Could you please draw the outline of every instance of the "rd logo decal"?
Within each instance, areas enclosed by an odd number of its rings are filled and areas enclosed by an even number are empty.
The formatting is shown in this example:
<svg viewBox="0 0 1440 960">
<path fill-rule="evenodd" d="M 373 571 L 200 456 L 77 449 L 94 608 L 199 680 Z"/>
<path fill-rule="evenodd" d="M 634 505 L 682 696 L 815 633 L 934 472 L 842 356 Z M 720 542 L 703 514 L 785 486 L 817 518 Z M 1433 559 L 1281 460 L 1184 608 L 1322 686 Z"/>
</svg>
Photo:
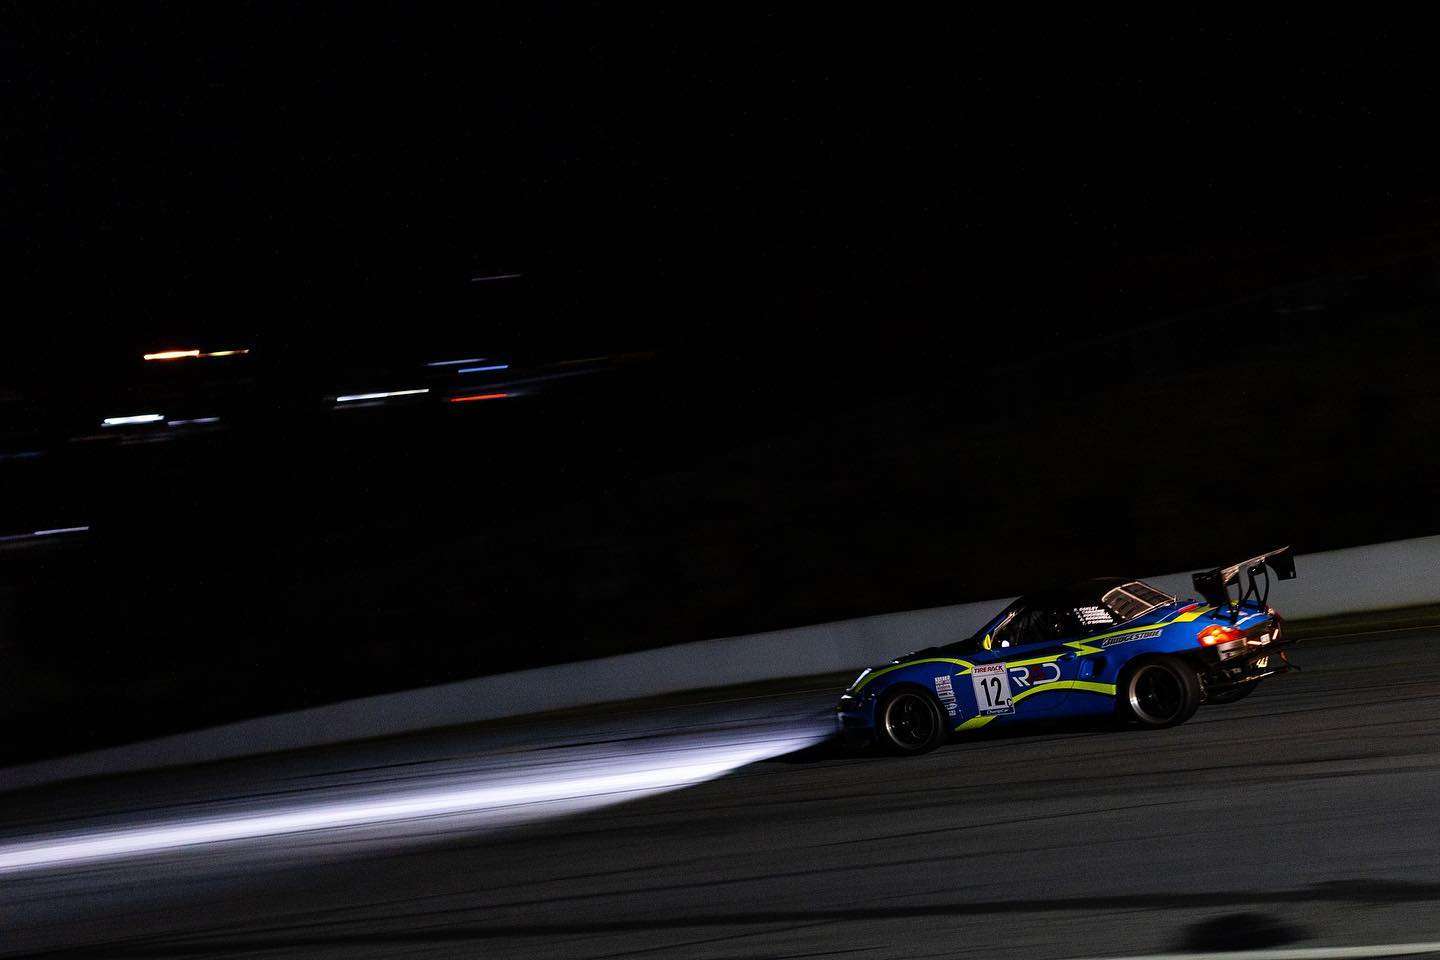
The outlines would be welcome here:
<svg viewBox="0 0 1440 960">
<path fill-rule="evenodd" d="M 1061 670 L 1058 664 L 1054 662 L 1045 663 L 1026 666 L 1013 666 L 1009 667 L 1011 682 L 1014 686 L 1022 689 L 1056 681 L 1061 678 Z"/>
</svg>

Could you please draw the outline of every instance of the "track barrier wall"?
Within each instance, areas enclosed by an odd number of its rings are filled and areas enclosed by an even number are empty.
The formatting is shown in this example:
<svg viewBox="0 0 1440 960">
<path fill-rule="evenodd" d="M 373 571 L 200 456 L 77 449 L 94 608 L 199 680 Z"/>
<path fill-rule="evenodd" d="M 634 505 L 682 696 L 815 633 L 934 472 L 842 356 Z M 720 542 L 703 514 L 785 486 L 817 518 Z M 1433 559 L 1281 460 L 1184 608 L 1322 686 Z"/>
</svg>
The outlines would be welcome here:
<svg viewBox="0 0 1440 960">
<path fill-rule="evenodd" d="M 889 614 L 750 635 L 681 644 L 604 658 L 536 668 L 361 699 L 250 720 L 149 741 L 0 770 L 0 791 L 79 777 L 211 761 L 413 732 L 427 729 L 706 688 L 862 669 L 909 651 L 969 637 L 1013 597 Z M 1440 603 L 1440 536 L 1434 536 L 1297 556 L 1298 579 L 1272 585 L 1272 602 L 1291 620 Z M 1195 595 L 1188 572 L 1144 578 L 1179 596 Z"/>
</svg>

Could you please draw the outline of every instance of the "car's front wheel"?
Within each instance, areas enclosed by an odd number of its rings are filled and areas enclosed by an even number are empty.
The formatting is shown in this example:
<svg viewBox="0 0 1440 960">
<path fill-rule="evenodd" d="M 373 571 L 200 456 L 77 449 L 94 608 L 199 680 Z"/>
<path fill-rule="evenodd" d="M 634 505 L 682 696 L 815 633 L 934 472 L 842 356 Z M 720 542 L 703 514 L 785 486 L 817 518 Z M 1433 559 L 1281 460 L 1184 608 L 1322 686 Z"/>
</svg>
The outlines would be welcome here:
<svg viewBox="0 0 1440 960">
<path fill-rule="evenodd" d="M 934 697 L 919 688 L 902 687 L 888 693 L 882 698 L 877 711 L 877 733 L 881 745 L 890 752 L 905 755 L 915 755 L 933 750 L 946 740 L 947 730 L 944 714 Z"/>
<path fill-rule="evenodd" d="M 1138 661 L 1125 670 L 1117 691 L 1117 706 L 1122 716 L 1149 728 L 1164 728 L 1181 724 L 1192 717 L 1200 705 L 1203 694 L 1198 674 L 1187 663 L 1174 657 L 1155 657 Z"/>
</svg>

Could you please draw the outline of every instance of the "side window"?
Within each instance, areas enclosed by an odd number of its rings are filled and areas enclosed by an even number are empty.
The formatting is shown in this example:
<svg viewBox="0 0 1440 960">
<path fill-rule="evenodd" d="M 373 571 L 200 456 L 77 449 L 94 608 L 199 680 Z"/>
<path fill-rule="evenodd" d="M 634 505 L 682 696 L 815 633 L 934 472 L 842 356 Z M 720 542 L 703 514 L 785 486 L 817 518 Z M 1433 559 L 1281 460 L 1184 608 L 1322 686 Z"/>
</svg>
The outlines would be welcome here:
<svg viewBox="0 0 1440 960">
<path fill-rule="evenodd" d="M 1055 607 L 1038 610 L 1032 627 L 1033 643 L 1052 643 L 1074 636 L 1078 633 L 1073 610 L 1068 607 Z"/>
<path fill-rule="evenodd" d="M 1020 610 L 994 632 L 992 649 L 996 649 L 1017 646 L 1025 642 L 1021 637 L 1023 636 L 1030 617 L 1030 611 Z"/>
<path fill-rule="evenodd" d="M 1020 646 L 1054 642 L 1076 635 L 1079 631 L 1075 623 L 1075 614 L 1068 608 L 1041 607 L 1022 611 L 996 633 L 993 644 L 997 647 Z"/>
</svg>

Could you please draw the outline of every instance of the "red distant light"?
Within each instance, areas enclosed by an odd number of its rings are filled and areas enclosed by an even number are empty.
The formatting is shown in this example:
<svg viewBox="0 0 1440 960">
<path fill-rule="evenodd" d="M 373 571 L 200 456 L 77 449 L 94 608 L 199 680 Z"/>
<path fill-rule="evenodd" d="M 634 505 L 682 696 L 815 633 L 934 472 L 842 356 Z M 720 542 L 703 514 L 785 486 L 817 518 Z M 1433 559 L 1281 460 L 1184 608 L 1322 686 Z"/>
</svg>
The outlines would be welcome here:
<svg viewBox="0 0 1440 960">
<path fill-rule="evenodd" d="M 503 392 L 498 393 L 491 393 L 460 396 L 449 398 L 449 403 L 458 403 L 505 398 L 510 394 Z"/>
</svg>

